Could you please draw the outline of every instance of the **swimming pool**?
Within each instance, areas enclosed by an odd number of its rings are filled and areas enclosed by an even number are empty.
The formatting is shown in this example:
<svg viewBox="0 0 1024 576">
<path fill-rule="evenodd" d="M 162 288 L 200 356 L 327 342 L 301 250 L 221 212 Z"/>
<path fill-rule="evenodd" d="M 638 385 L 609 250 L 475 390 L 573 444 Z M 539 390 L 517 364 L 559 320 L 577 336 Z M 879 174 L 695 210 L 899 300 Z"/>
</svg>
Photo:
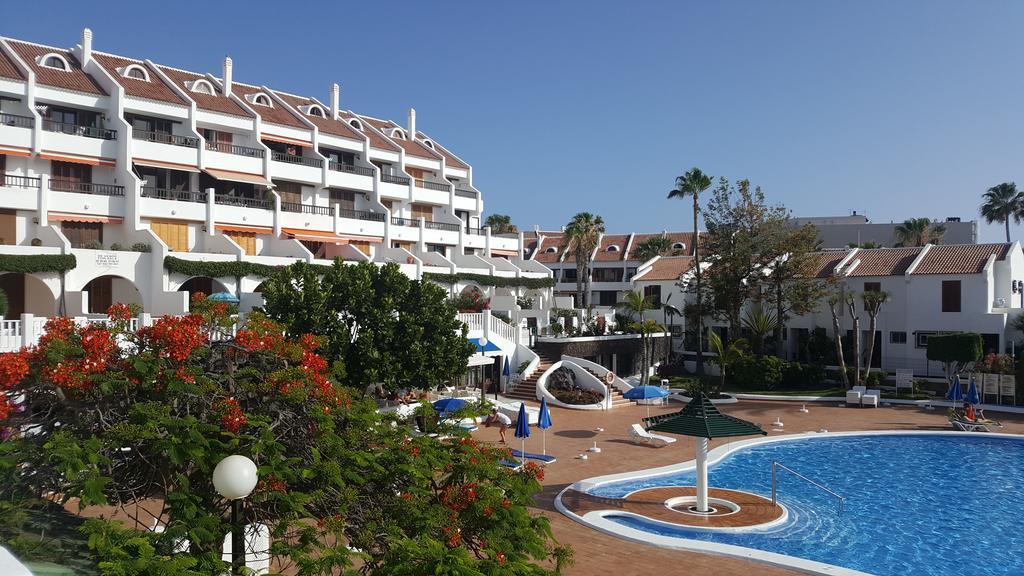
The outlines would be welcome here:
<svg viewBox="0 0 1024 576">
<path fill-rule="evenodd" d="M 842 513 L 835 498 L 799 479 L 780 471 L 778 478 L 779 500 L 790 513 L 784 522 L 771 527 L 734 532 L 716 532 L 665 525 L 622 514 L 604 513 L 603 530 L 615 526 L 667 537 L 671 540 L 730 545 L 780 554 L 879 575 L 965 576 L 1024 575 L 1024 438 L 1003 435 L 959 434 L 891 434 L 818 435 L 752 444 L 726 456 L 710 468 L 710 485 L 771 496 L 771 462 L 777 460 L 846 497 Z M 605 483 L 584 490 L 597 496 L 620 497 L 642 488 L 695 484 L 692 469 L 670 474 Z"/>
</svg>

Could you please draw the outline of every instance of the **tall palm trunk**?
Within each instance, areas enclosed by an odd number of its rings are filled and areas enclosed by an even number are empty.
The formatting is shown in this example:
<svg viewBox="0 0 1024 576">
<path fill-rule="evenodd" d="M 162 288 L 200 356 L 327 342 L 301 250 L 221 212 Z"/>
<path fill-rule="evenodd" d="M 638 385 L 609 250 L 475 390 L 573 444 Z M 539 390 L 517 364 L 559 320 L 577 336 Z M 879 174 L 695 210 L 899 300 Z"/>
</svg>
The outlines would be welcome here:
<svg viewBox="0 0 1024 576">
<path fill-rule="evenodd" d="M 583 285 L 583 275 L 585 272 L 585 266 L 579 254 L 577 254 L 576 259 L 577 277 L 576 281 L 577 289 L 577 305 L 582 308 L 585 308 Z"/>
<path fill-rule="evenodd" d="M 694 192 L 693 197 L 693 224 L 694 238 L 693 247 L 696 287 L 696 298 L 695 302 L 696 314 L 696 364 L 695 368 L 697 376 L 702 376 L 704 373 L 703 347 L 702 292 L 702 276 L 700 264 L 698 223 L 699 205 L 698 193 Z"/>
<path fill-rule="evenodd" d="M 783 332 L 785 329 L 783 322 L 784 316 L 782 290 L 781 282 L 776 282 L 775 298 L 776 308 L 776 326 L 773 332 L 774 334 L 776 357 L 785 358 L 783 347 Z"/>
<path fill-rule="evenodd" d="M 859 316 L 857 313 L 857 303 L 856 299 L 852 298 L 847 302 L 853 324 L 853 337 L 854 385 L 861 385 L 861 336 L 859 328 Z"/>
<path fill-rule="evenodd" d="M 876 329 L 876 314 L 872 313 L 869 313 L 869 338 L 865 366 L 864 380 L 867 381 L 871 371 L 873 358 Z"/>
<path fill-rule="evenodd" d="M 1010 239 L 1010 224 L 1009 220 L 1011 215 L 1007 215 L 1005 219 L 1004 220 L 1005 227 L 1006 241 L 1008 244 L 1011 240 Z"/>
<path fill-rule="evenodd" d="M 829 305 L 833 323 L 834 337 L 834 343 L 836 351 L 837 362 L 840 372 L 840 379 L 845 389 L 849 389 L 850 387 L 844 356 L 842 345 L 841 326 L 837 306 L 842 306 L 842 304 L 830 300 Z"/>
</svg>

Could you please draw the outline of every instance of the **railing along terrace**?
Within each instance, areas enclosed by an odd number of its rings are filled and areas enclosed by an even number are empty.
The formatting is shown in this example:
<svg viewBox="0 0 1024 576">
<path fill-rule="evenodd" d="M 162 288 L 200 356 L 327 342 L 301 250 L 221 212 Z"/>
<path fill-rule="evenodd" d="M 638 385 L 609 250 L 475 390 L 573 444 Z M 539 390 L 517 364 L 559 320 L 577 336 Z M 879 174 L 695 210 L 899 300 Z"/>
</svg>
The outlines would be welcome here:
<svg viewBox="0 0 1024 576">
<path fill-rule="evenodd" d="M 333 216 L 333 208 L 329 206 L 319 206 L 290 202 L 281 201 L 281 210 L 287 212 L 291 212 L 329 216 Z"/>
<path fill-rule="evenodd" d="M 34 118 L 32 117 L 10 114 L 4 113 L 0 113 L 0 125 L 24 128 L 34 128 Z"/>
<path fill-rule="evenodd" d="M 142 187 L 142 196 L 156 199 L 203 203 L 207 200 L 205 192 L 200 192 L 152 187 Z"/>
<path fill-rule="evenodd" d="M 408 185 L 410 181 L 410 178 L 391 174 L 381 174 L 381 181 L 384 182 L 403 185 Z"/>
<path fill-rule="evenodd" d="M 43 129 L 47 131 L 107 140 L 115 140 L 117 135 L 117 130 L 54 121 L 47 119 L 43 119 Z"/>
<path fill-rule="evenodd" d="M 467 234 L 476 235 L 484 235 L 484 233 L 483 228 L 466 226 L 466 232 Z"/>
<path fill-rule="evenodd" d="M 98 184 L 94 183 L 52 179 L 49 181 L 51 190 L 56 191 L 81 193 L 112 196 L 124 196 L 124 187 L 119 185 Z"/>
<path fill-rule="evenodd" d="M 442 183 L 429 181 L 425 180 L 418 180 L 416 184 L 422 188 L 433 190 L 448 192 L 450 189 L 450 184 L 446 183 Z"/>
<path fill-rule="evenodd" d="M 410 219 L 398 217 L 391 217 L 391 225 L 413 227 L 417 225 Z"/>
<path fill-rule="evenodd" d="M 346 209 L 339 209 L 339 216 L 343 218 L 357 219 L 362 220 L 371 221 L 384 222 L 386 214 L 367 211 L 352 210 Z"/>
<path fill-rule="evenodd" d="M 272 152 L 272 160 L 287 163 L 307 166 L 317 168 L 323 167 L 322 160 L 314 157 L 307 157 L 295 155 L 276 152 Z"/>
<path fill-rule="evenodd" d="M 466 325 L 470 331 L 483 329 L 483 313 L 458 313 L 457 317 L 459 321 Z"/>
<path fill-rule="evenodd" d="M 441 222 L 425 221 L 424 226 L 429 229 L 457 232 L 460 230 L 460 225 Z"/>
<path fill-rule="evenodd" d="M 166 144 L 183 147 L 197 148 L 199 144 L 199 139 L 195 137 L 177 135 L 164 132 L 137 130 L 133 130 L 132 135 L 134 140 L 138 140 Z"/>
<path fill-rule="evenodd" d="M 41 179 L 37 177 L 32 177 L 7 174 L 0 174 L 0 187 L 34 188 L 38 189 L 41 184 Z"/>
<path fill-rule="evenodd" d="M 467 189 L 458 189 L 458 187 L 455 191 L 455 195 L 460 197 L 476 199 L 478 194 L 475 191 Z"/>
<path fill-rule="evenodd" d="M 331 161 L 329 164 L 329 169 L 333 171 L 353 173 L 358 175 L 371 176 L 373 175 L 373 169 L 339 162 Z"/>
<path fill-rule="evenodd" d="M 516 326 L 511 325 L 496 317 L 491 314 L 489 328 L 491 334 L 495 334 L 502 337 L 511 342 L 516 343 L 517 341 L 517 330 Z"/>
<path fill-rule="evenodd" d="M 257 148 L 243 146 L 213 141 L 207 141 L 206 148 L 208 150 L 256 158 L 264 158 L 264 150 Z"/>
<path fill-rule="evenodd" d="M 252 198 L 217 194 L 215 197 L 215 203 L 224 205 L 262 209 L 269 210 L 274 209 L 271 201 Z"/>
</svg>

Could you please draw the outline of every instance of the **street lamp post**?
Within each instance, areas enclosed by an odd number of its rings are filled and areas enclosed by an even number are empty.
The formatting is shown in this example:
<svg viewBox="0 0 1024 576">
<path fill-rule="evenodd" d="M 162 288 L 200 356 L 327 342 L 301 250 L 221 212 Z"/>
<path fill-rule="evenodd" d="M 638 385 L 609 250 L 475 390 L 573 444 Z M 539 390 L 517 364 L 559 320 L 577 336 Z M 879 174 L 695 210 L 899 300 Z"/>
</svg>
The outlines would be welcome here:
<svg viewBox="0 0 1024 576">
<path fill-rule="evenodd" d="M 486 347 L 489 342 L 485 336 L 481 336 L 478 341 L 479 343 L 481 356 L 486 357 Z M 480 385 L 481 391 L 481 404 L 484 404 L 486 401 L 486 391 L 485 387 L 486 377 L 483 383 L 482 381 Z"/>
<path fill-rule="evenodd" d="M 251 494 L 258 481 L 258 472 L 255 463 L 250 459 L 241 455 L 231 455 L 220 461 L 215 468 L 213 474 L 213 482 L 215 490 L 223 497 L 231 501 L 231 524 L 232 574 L 241 574 L 245 564 L 245 547 L 244 526 L 242 522 L 242 500 Z"/>
</svg>

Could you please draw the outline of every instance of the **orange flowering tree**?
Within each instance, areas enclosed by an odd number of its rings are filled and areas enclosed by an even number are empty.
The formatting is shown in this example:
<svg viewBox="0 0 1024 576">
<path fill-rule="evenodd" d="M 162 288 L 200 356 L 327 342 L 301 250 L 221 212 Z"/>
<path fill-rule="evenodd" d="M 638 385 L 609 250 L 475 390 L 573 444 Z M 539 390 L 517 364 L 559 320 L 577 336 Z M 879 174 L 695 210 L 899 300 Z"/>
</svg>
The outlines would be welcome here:
<svg viewBox="0 0 1024 576">
<path fill-rule="evenodd" d="M 158 318 L 152 326 L 130 330 L 131 308 L 113 305 L 107 322 L 80 326 L 65 318 L 52 318 L 39 345 L 0 356 L 0 518 L 25 518 L 19 513 L 54 509 L 54 501 L 88 518 L 80 528 L 88 538 L 88 556 L 102 574 L 226 574 L 221 545 L 229 529 L 228 504 L 212 487 L 212 470 L 223 457 L 240 453 L 255 460 L 261 480 L 243 508 L 245 524 L 263 523 L 270 529 L 273 569 L 303 574 L 371 573 L 417 575 L 438 564 L 455 567 L 451 574 L 549 574 L 540 563 L 553 558 L 555 567 L 568 553 L 552 540 L 546 519 L 529 514 L 526 507 L 540 487 L 541 468 L 511 472 L 496 463 L 508 453 L 458 436 L 452 442 L 408 435 L 408 430 L 378 414 L 375 405 L 340 385 L 319 350 L 319 337 L 287 338 L 281 325 L 253 314 L 232 339 L 220 339 L 228 307 L 197 300 L 190 316 Z M 43 557 L 60 547 L 47 545 L 45 534 L 21 539 L 0 519 L 0 540 L 21 556 Z M 114 508 L 120 520 L 109 519 Z"/>
</svg>

